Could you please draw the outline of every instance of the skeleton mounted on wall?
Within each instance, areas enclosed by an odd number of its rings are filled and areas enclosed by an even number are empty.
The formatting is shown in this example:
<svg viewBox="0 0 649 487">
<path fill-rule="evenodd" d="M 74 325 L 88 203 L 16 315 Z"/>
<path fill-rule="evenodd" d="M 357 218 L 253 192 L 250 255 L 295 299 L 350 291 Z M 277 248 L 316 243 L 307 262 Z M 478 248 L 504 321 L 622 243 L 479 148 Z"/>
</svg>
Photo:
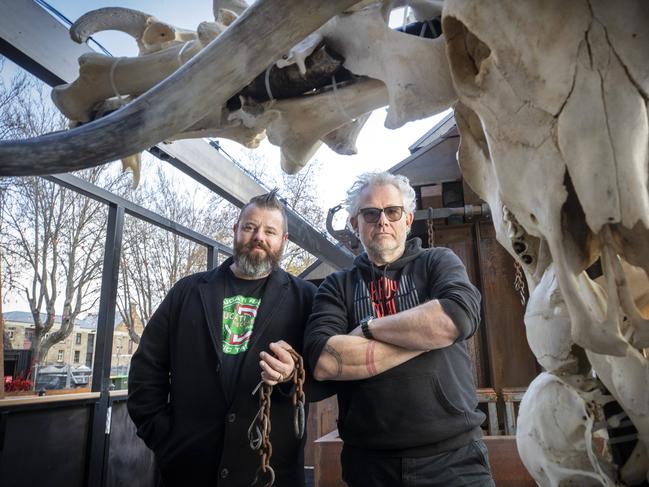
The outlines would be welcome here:
<svg viewBox="0 0 649 487">
<path fill-rule="evenodd" d="M 525 321 L 529 344 L 545 371 L 530 386 L 519 411 L 517 441 L 523 462 L 540 485 L 636 485 L 648 479 L 649 463 L 649 364 L 644 350 L 649 346 L 649 124 L 647 114 L 649 94 L 649 4 L 640 0 L 513 1 L 446 0 L 441 14 L 443 35 L 429 39 L 389 30 L 385 19 L 396 3 L 346 0 L 289 2 L 274 0 L 259 2 L 246 10 L 235 2 L 214 5 L 215 21 L 201 24 L 195 32 L 177 29 L 144 14 L 123 9 L 103 9 L 80 18 L 71 33 L 80 42 L 96 31 L 119 28 L 136 38 L 142 56 L 116 59 L 95 54 L 82 57 L 79 80 L 54 90 L 55 103 L 78 126 L 71 131 L 0 144 L 0 175 L 24 175 L 70 171 L 129 156 L 163 140 L 208 136 L 229 137 L 253 148 L 264 135 L 281 148 L 282 166 L 289 173 L 302 168 L 322 142 L 342 153 L 354 153 L 355 138 L 371 110 L 389 104 L 386 126 L 393 129 L 453 106 L 461 138 L 459 161 L 465 180 L 491 207 L 498 240 L 523 267 L 530 292 Z M 409 2 L 422 26 L 439 14 L 441 2 L 420 0 Z M 595 433 L 610 437 L 603 452 L 592 439 Z"/>
</svg>

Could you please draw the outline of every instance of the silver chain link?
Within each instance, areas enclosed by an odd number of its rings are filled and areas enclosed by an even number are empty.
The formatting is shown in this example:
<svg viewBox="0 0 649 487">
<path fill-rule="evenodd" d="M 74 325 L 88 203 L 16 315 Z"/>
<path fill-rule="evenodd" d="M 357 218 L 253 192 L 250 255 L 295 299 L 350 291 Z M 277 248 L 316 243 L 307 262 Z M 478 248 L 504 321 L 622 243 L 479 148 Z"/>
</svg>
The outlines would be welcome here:
<svg viewBox="0 0 649 487">
<path fill-rule="evenodd" d="M 515 270 L 514 289 L 519 293 L 521 305 L 525 306 L 526 302 L 525 286 L 525 282 L 523 278 L 523 272 L 521 264 L 516 260 L 514 260 Z"/>
</svg>

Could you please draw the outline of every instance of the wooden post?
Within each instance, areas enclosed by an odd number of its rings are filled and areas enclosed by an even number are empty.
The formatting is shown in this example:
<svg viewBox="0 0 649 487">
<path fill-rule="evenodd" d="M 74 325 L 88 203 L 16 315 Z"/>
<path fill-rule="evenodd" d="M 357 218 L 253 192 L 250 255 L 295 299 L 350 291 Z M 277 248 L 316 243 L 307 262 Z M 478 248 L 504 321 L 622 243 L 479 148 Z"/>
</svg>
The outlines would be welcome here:
<svg viewBox="0 0 649 487">
<path fill-rule="evenodd" d="M 520 403 L 526 391 L 527 387 L 512 387 L 508 388 L 503 388 L 501 392 L 505 405 L 505 435 L 516 435 L 516 414 L 515 403 Z"/>
</svg>

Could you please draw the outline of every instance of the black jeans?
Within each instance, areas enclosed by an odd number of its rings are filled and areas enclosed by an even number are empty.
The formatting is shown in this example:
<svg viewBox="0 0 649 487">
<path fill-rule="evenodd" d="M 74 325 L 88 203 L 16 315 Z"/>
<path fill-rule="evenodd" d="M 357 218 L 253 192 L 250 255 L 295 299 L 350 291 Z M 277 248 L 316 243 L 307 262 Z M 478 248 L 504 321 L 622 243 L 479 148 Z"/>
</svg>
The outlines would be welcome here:
<svg viewBox="0 0 649 487">
<path fill-rule="evenodd" d="M 425 457 L 385 457 L 352 448 L 343 448 L 341 458 L 343 479 L 349 487 L 458 487 L 462 486 L 491 487 L 495 485 L 491 476 L 486 446 L 482 440 L 478 440 L 457 449 Z"/>
</svg>

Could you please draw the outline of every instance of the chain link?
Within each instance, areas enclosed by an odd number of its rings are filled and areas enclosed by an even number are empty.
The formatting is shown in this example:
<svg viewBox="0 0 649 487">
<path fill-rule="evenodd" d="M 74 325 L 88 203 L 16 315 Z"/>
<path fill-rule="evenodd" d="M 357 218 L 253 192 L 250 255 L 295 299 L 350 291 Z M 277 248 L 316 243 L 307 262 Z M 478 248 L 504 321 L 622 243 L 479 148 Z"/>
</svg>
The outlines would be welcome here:
<svg viewBox="0 0 649 487">
<path fill-rule="evenodd" d="M 248 437 L 251 449 L 260 451 L 260 466 L 257 471 L 252 485 L 256 485 L 260 477 L 264 475 L 269 478 L 263 487 L 271 487 L 275 480 L 275 473 L 270 464 L 272 453 L 272 445 L 270 440 L 271 426 L 271 395 L 274 387 L 261 381 L 253 391 L 253 396 L 260 390 L 259 401 L 259 409 L 248 430 Z M 305 371 L 302 358 L 293 348 L 287 350 L 293 359 L 295 364 L 294 370 L 290 378 L 293 384 L 292 402 L 294 406 L 294 431 L 296 438 L 302 439 L 305 429 L 305 396 L 304 391 Z"/>
<path fill-rule="evenodd" d="M 521 264 L 516 260 L 514 260 L 515 270 L 514 289 L 519 293 L 521 305 L 525 306 L 526 302 L 525 286 L 525 282 L 523 278 L 523 272 Z"/>
<path fill-rule="evenodd" d="M 432 208 L 428 208 L 428 218 L 426 223 L 427 227 L 428 239 L 428 247 L 431 248 L 434 246 L 434 237 L 433 214 L 433 210 Z"/>
</svg>

